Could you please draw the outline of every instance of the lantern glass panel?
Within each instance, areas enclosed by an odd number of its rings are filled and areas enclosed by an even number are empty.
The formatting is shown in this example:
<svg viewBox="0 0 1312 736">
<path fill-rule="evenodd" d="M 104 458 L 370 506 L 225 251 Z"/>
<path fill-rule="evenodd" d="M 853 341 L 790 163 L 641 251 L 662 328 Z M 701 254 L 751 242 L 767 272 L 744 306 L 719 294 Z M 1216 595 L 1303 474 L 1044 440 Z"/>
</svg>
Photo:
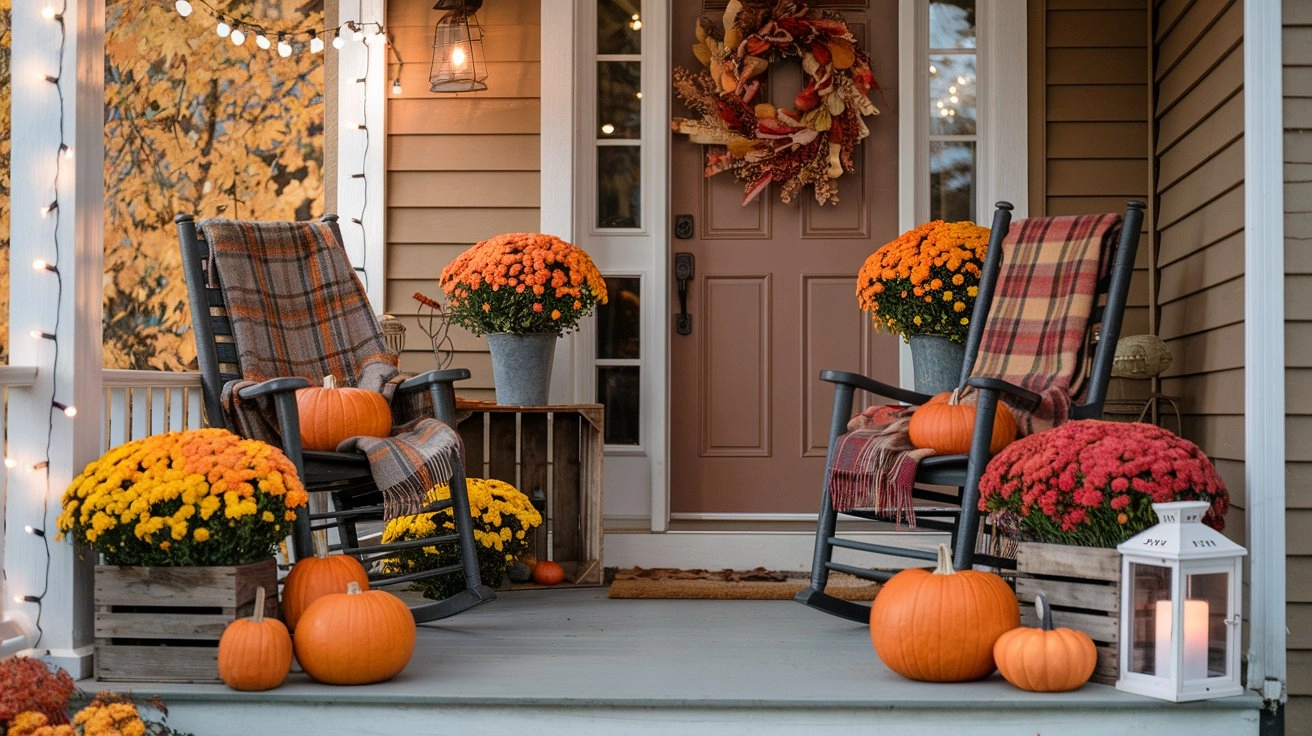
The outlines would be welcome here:
<svg viewBox="0 0 1312 736">
<path fill-rule="evenodd" d="M 1228 572 L 1209 572 L 1186 575 L 1186 613 L 1190 604 L 1206 612 L 1205 630 L 1195 633 L 1192 641 L 1189 636 L 1191 632 L 1187 621 L 1185 645 L 1187 661 L 1193 651 L 1200 650 L 1205 651 L 1205 656 L 1200 655 L 1205 664 L 1203 677 L 1228 677 L 1229 651 L 1229 634 L 1227 620 L 1228 599 L 1230 586 Z M 1191 677 L 1187 669 L 1186 677 Z"/>
<path fill-rule="evenodd" d="M 1127 599 L 1132 603 L 1132 643 L 1128 671 L 1148 675 L 1169 676 L 1171 670 L 1170 651 L 1170 635 L 1171 617 L 1170 612 L 1172 568 L 1139 563 L 1130 563 L 1130 588 Z"/>
</svg>

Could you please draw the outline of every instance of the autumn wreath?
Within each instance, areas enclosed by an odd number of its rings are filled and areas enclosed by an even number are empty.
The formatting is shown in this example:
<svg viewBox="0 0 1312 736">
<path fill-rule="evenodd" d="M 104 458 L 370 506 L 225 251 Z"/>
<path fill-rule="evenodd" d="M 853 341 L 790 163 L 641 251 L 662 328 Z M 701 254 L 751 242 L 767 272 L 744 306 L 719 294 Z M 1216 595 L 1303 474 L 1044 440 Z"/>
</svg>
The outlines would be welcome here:
<svg viewBox="0 0 1312 736">
<path fill-rule="evenodd" d="M 837 177 L 854 170 L 852 154 L 856 144 L 870 133 L 862 118 L 879 112 L 867 95 L 876 84 L 868 55 L 859 46 L 840 15 L 789 0 L 767 3 L 730 0 L 724 13 L 722 37 L 708 19 L 699 19 L 693 52 L 705 68 L 696 73 L 677 67 L 674 72 L 674 92 L 700 119 L 675 118 L 672 130 L 688 135 L 692 142 L 715 146 L 708 151 L 705 177 L 729 170 L 745 185 L 743 205 L 750 203 L 771 181 L 782 183 L 781 200 L 788 204 L 803 186 L 813 185 L 819 204 L 838 203 Z M 787 107 L 755 101 L 769 64 L 788 58 L 800 58 L 806 84 Z"/>
</svg>

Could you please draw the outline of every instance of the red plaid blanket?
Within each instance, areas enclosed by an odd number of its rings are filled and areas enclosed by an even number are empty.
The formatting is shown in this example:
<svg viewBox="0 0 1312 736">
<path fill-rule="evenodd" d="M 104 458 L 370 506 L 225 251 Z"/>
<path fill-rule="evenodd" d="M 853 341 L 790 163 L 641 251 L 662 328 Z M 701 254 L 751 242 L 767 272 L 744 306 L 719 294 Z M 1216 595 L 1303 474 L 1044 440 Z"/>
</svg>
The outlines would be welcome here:
<svg viewBox="0 0 1312 736">
<path fill-rule="evenodd" d="M 395 356 L 387 350 L 373 310 L 332 225 L 324 222 L 257 222 L 207 218 L 198 223 L 221 278 L 243 378 L 225 385 L 221 396 L 229 424 L 242 435 L 282 445 L 271 401 L 239 399 L 240 389 L 279 376 L 300 376 L 317 386 L 330 373 L 342 384 L 379 392 L 390 401 L 399 379 Z M 453 429 L 432 418 L 415 419 L 411 408 L 393 403 L 395 428 L 389 439 L 357 438 L 345 442 L 339 449 L 367 453 L 373 477 L 383 493 L 386 518 L 419 512 L 426 504 L 427 490 L 450 479 L 453 454 L 459 451 L 459 438 Z"/>
<path fill-rule="evenodd" d="M 830 469 L 829 482 L 830 503 L 837 511 L 847 511 L 858 508 L 869 508 L 888 513 L 899 524 L 916 525 L 912 494 L 917 467 L 921 458 L 933 454 L 932 450 L 915 448 L 908 438 L 907 428 L 914 408 L 900 405 L 882 405 L 857 415 L 849 425 L 849 431 L 839 438 Z"/>
<path fill-rule="evenodd" d="M 1023 435 L 1053 426 L 1068 418 L 1071 399 L 1080 395 L 1087 369 L 1090 321 L 1100 279 L 1108 274 L 1120 231 L 1121 217 L 1113 213 L 1091 215 L 1024 219 L 1013 224 L 1003 244 L 1003 255 L 1009 261 L 996 284 L 988 319 L 971 375 L 1004 379 L 1041 396 L 1040 406 L 1029 412 L 1015 412 Z"/>
</svg>

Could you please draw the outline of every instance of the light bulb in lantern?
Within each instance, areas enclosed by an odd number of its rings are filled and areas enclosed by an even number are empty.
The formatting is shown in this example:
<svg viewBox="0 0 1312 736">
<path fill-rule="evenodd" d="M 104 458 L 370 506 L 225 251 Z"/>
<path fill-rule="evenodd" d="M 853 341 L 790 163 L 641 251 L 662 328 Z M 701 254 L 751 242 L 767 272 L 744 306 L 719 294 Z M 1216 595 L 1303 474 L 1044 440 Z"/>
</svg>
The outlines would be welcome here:
<svg viewBox="0 0 1312 736">
<path fill-rule="evenodd" d="M 224 18 L 220 18 L 215 29 L 218 36 L 222 38 L 228 37 L 232 31 L 232 27 L 228 24 Z"/>
<path fill-rule="evenodd" d="M 193 5 L 187 0 L 177 0 L 175 4 L 175 11 L 183 18 L 190 16 L 193 11 Z"/>
<path fill-rule="evenodd" d="M 239 46 L 243 45 L 246 35 L 242 29 L 236 28 L 231 32 L 230 37 L 231 40 L 234 45 Z"/>
<path fill-rule="evenodd" d="M 314 30 L 310 32 L 311 38 L 309 48 L 312 53 L 319 53 L 323 51 L 325 45 L 322 39 L 317 34 Z"/>
<path fill-rule="evenodd" d="M 453 48 L 451 55 L 451 64 L 453 68 L 459 69 L 463 69 L 467 60 L 467 56 L 463 46 L 462 45 L 458 45 Z"/>
<path fill-rule="evenodd" d="M 255 41 L 258 48 L 262 50 L 267 50 L 271 48 L 272 44 L 269 38 L 261 32 L 256 37 Z"/>
</svg>

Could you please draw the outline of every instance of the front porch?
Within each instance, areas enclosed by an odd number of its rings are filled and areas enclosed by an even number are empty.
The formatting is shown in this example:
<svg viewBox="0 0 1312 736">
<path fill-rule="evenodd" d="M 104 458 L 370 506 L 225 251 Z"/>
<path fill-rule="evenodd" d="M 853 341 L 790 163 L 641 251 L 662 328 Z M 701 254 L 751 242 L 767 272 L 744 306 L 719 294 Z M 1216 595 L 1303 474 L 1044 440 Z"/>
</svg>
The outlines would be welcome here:
<svg viewBox="0 0 1312 736">
<path fill-rule="evenodd" d="M 972 734 L 1064 734 L 1152 733 L 1233 736 L 1258 733 L 1261 699 L 1251 694 L 1220 700 L 1175 704 L 1123 693 L 1110 686 L 1090 684 L 1068 694 L 1038 694 L 1019 691 L 996 675 L 974 684 L 913 683 L 887 670 L 874 654 L 866 628 L 821 613 L 791 601 L 695 601 L 609 600 L 604 588 L 503 591 L 495 601 L 452 618 L 419 626 L 418 648 L 406 671 L 387 683 L 357 687 L 322 686 L 296 671 L 280 689 L 257 693 L 236 692 L 222 685 L 80 682 L 82 690 L 129 689 L 144 699 L 158 693 L 170 707 L 169 725 L 198 735 L 224 733 L 299 735 L 398 733 L 741 733 L 764 734 L 829 733 L 936 734 L 968 729 Z"/>
</svg>

